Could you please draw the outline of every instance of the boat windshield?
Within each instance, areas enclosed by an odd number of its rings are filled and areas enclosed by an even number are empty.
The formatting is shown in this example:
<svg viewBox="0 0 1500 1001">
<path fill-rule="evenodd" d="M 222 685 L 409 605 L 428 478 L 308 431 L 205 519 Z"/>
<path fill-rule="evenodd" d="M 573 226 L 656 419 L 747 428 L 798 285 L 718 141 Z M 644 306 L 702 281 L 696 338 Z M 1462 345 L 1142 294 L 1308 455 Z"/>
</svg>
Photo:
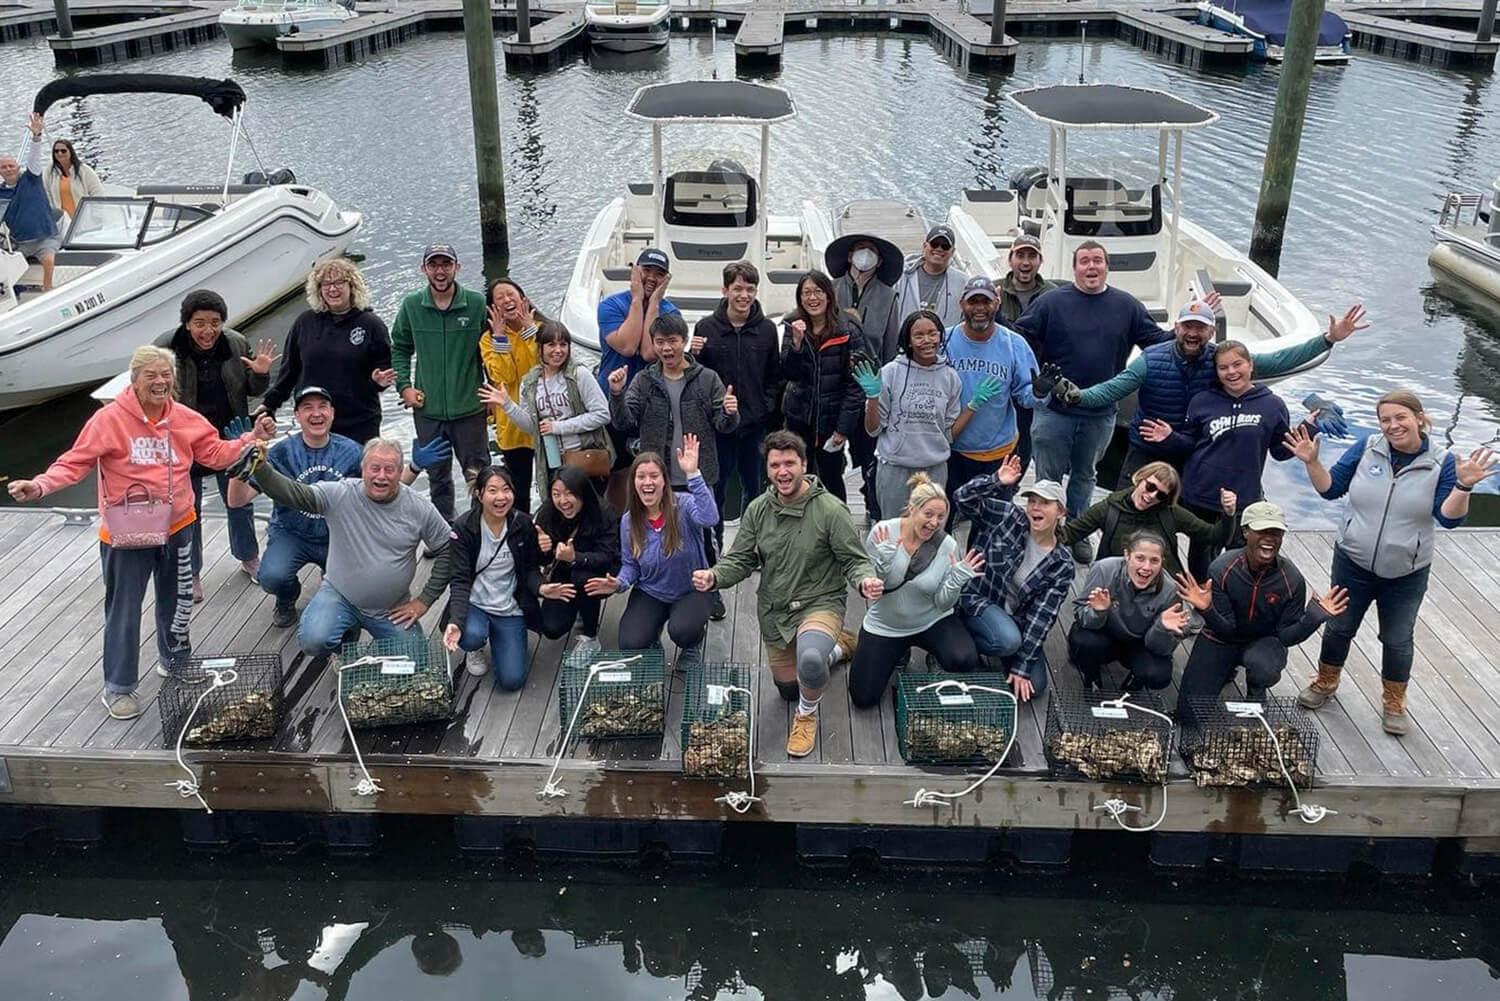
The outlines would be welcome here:
<svg viewBox="0 0 1500 1001">
<path fill-rule="evenodd" d="M 208 218 L 210 213 L 197 207 L 158 202 L 149 198 L 105 197 L 89 197 L 81 203 L 64 240 L 63 248 L 79 250 L 132 249 L 162 242 Z"/>
<path fill-rule="evenodd" d="M 335 0 L 239 0 L 236 9 L 265 12 L 292 11 L 315 8 L 322 8 L 340 6 Z"/>
<path fill-rule="evenodd" d="M 747 173 L 725 167 L 706 170 L 688 170 L 676 172 L 668 177 L 665 189 L 664 219 L 669 225 L 722 228 L 745 228 L 754 224 L 756 219 L 756 183 Z"/>
<path fill-rule="evenodd" d="M 1064 229 L 1069 235 L 1090 237 L 1149 236 L 1162 231 L 1164 194 L 1161 179 L 1154 176 L 1156 165 L 1129 155 L 1108 154 L 1103 156 L 1087 155 L 1068 159 L 1066 181 L 1063 187 Z"/>
</svg>

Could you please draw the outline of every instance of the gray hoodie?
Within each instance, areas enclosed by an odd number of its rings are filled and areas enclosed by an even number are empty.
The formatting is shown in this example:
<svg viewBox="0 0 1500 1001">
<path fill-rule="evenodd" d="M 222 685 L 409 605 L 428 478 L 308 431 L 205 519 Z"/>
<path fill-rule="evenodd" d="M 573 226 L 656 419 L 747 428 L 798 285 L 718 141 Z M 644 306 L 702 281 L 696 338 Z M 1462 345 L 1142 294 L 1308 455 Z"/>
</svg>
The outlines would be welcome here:
<svg viewBox="0 0 1500 1001">
<path fill-rule="evenodd" d="M 1180 636 L 1161 627 L 1160 616 L 1164 610 L 1179 601 L 1176 591 L 1163 572 L 1152 588 L 1137 589 L 1129 578 L 1124 556 L 1097 560 L 1089 569 L 1079 597 L 1074 599 L 1075 621 L 1078 627 L 1102 631 L 1116 638 L 1142 640 L 1147 649 L 1159 655 L 1170 655 L 1182 639 L 1201 630 L 1203 623 L 1196 611 L 1189 609 L 1189 623 Z M 1105 588 L 1110 592 L 1111 604 L 1107 612 L 1096 611 L 1089 606 L 1088 596 L 1095 588 Z"/>
<path fill-rule="evenodd" d="M 961 379 L 953 368 L 942 362 L 929 366 L 918 365 L 906 356 L 900 356 L 881 368 L 882 384 L 879 400 L 880 429 L 877 433 L 876 454 L 885 463 L 916 469 L 927 468 L 948 461 L 953 425 L 961 412 Z"/>
<path fill-rule="evenodd" d="M 895 285 L 895 300 L 884 342 L 894 346 L 899 329 L 907 316 L 924 307 L 917 272 L 921 267 L 921 256 L 917 255 L 908 261 L 906 269 Z M 939 287 L 936 302 L 929 305 L 942 320 L 943 329 L 947 329 L 962 319 L 960 299 L 963 287 L 969 278 L 956 265 L 950 264 Z"/>
</svg>

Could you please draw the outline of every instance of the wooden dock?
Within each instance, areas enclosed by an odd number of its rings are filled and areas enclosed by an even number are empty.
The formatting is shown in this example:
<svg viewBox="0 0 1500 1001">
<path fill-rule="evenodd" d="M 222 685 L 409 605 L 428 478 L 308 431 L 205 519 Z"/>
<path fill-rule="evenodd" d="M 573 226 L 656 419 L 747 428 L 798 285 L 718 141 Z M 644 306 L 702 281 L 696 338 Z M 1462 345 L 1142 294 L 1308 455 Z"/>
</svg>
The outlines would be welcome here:
<svg viewBox="0 0 1500 1001">
<path fill-rule="evenodd" d="M 1422 14 L 1414 15 L 1409 8 L 1398 8 L 1383 3 L 1344 7 L 1337 11 L 1349 26 L 1354 46 L 1379 54 L 1412 61 L 1452 67 L 1494 68 L 1500 40 L 1477 41 L 1473 30 L 1462 30 L 1412 19 L 1413 15 L 1449 19 L 1461 16 L 1458 9 L 1450 8 L 1433 11 L 1417 8 Z M 1477 21 L 1477 6 L 1470 15 Z"/>
<path fill-rule="evenodd" d="M 1022 708 L 1016 746 L 1000 774 L 979 792 L 950 806 L 915 809 L 904 804 L 918 788 L 961 789 L 976 773 L 957 768 L 906 767 L 898 753 L 891 699 L 869 712 L 852 708 L 841 669 L 823 701 L 818 749 L 808 760 L 788 760 L 784 747 L 791 710 L 769 683 L 756 623 L 753 579 L 726 594 L 729 617 L 710 626 L 707 658 L 756 664 L 757 792 L 764 800 L 742 817 L 714 799 L 745 784 L 690 780 L 680 775 L 681 680 L 670 686 L 666 734 L 661 740 L 581 742 L 561 763 L 562 799 L 539 798 L 560 738 L 556 681 L 564 641 L 531 641 L 532 670 L 524 690 L 512 695 L 460 670 L 452 722 L 361 732 L 359 747 L 385 792 L 369 798 L 354 793 L 359 774 L 335 705 L 333 673 L 298 652 L 294 631 L 271 628 L 272 600 L 246 578 L 228 552 L 225 522 L 210 518 L 205 527 L 205 602 L 192 615 L 195 653 L 279 651 L 286 669 L 287 717 L 276 738 L 246 750 L 189 750 L 206 799 L 218 811 L 269 811 L 313 815 L 432 814 L 545 822 L 608 820 L 672 829 L 680 822 L 784 822 L 814 831 L 867 832 L 895 826 L 911 835 L 1070 838 L 1073 831 L 1114 829 L 1097 805 L 1119 795 L 1156 816 L 1161 788 L 1051 780 L 1043 751 L 1046 697 Z M 1289 814 L 1292 798 L 1282 790 L 1200 789 L 1177 766 L 1165 819 L 1155 837 L 1211 845 L 1236 836 L 1318 838 L 1321 844 L 1369 845 L 1375 839 L 1411 839 L 1428 850 L 1453 839 L 1482 859 L 1499 852 L 1500 806 L 1500 529 L 1440 533 L 1430 589 L 1418 628 L 1410 707 L 1414 730 L 1403 740 L 1379 731 L 1379 646 L 1373 614 L 1358 638 L 1340 696 L 1315 717 L 1320 736 L 1318 786 L 1303 797 L 1338 812 L 1313 826 Z M 0 806 L 183 808 L 190 806 L 170 785 L 183 775 L 164 746 L 155 694 L 153 622 L 149 600 L 144 614 L 140 719 L 110 720 L 99 700 L 103 592 L 95 526 L 45 511 L 0 509 Z M 1318 589 L 1326 588 L 1331 536 L 1294 532 L 1283 549 Z M 1292 695 L 1313 676 L 1317 639 L 1297 648 L 1276 694 Z M 1065 617 L 1047 641 L 1054 690 L 1080 686 L 1065 656 Z M 607 605 L 603 641 L 610 645 L 623 598 Z M 304 602 L 317 585 L 313 567 L 304 575 Z M 848 622 L 857 624 L 863 603 L 852 599 Z M 422 623 L 431 631 L 441 610 L 434 607 Z"/>
<path fill-rule="evenodd" d="M 586 24 L 580 7 L 554 14 L 537 24 L 531 24 L 527 41 L 521 41 L 519 33 L 506 36 L 501 42 L 507 68 L 526 69 L 540 69 L 557 64 L 577 50 L 583 41 Z"/>
</svg>

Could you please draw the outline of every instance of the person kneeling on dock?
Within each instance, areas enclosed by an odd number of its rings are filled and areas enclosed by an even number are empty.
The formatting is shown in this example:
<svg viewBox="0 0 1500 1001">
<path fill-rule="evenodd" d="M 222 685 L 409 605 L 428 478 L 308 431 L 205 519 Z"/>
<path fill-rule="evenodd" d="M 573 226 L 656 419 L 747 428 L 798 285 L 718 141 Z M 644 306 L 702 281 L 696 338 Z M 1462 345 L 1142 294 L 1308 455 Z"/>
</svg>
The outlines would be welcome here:
<svg viewBox="0 0 1500 1001">
<path fill-rule="evenodd" d="M 799 702 L 785 748 L 789 756 L 800 758 L 809 755 L 816 745 L 819 700 L 829 681 L 830 667 L 855 655 L 856 637 L 843 628 L 847 587 L 855 587 L 868 601 L 879 598 L 885 588 L 864 553 L 848 508 L 814 477 L 807 475 L 807 445 L 793 432 L 779 431 L 769 434 L 762 445 L 770 486 L 747 507 L 731 549 L 712 569 L 694 572 L 693 582 L 698 591 L 732 587 L 759 569 L 761 573 L 757 597 L 758 620 L 774 683 L 784 700 Z"/>
<path fill-rule="evenodd" d="M 1342 614 L 1349 604 L 1346 589 L 1335 586 L 1325 595 L 1308 597 L 1308 589 L 1298 567 L 1279 555 L 1287 526 L 1280 507 L 1261 500 L 1248 506 L 1243 513 L 1244 548 L 1225 552 L 1212 562 L 1209 578 L 1200 584 L 1189 571 L 1176 577 L 1181 598 L 1204 617 L 1205 629 L 1196 641 L 1182 678 L 1177 715 L 1182 725 L 1194 725 L 1193 700 L 1213 701 L 1243 664 L 1246 674 L 1245 697 L 1258 702 L 1279 681 L 1286 664 L 1288 648 L 1306 640 L 1328 619 Z"/>
<path fill-rule="evenodd" d="M 1074 600 L 1075 618 L 1068 635 L 1069 656 L 1089 688 L 1100 688 L 1103 666 L 1118 661 L 1129 673 L 1123 687 L 1125 691 L 1165 689 L 1172 681 L 1172 653 L 1183 639 L 1201 629 L 1202 621 L 1180 598 L 1164 570 L 1168 544 L 1162 536 L 1143 530 L 1131 534 L 1123 546 L 1123 556 L 1100 559 L 1089 568 L 1081 596 Z"/>
<path fill-rule="evenodd" d="M 445 615 L 444 644 L 450 652 L 461 649 L 473 656 L 489 643 L 489 664 L 470 655 L 467 670 L 478 677 L 492 669 L 495 683 L 503 691 L 517 691 L 524 685 L 529 671 L 526 630 L 542 630 L 541 594 L 544 587 L 540 567 L 542 560 L 538 532 L 529 515 L 516 506 L 516 486 L 509 471 L 493 466 L 480 471 L 472 487 L 473 503 L 453 529 L 451 595 Z"/>
<path fill-rule="evenodd" d="M 601 650 L 598 634 L 604 596 L 588 593 L 588 582 L 602 574 L 619 573 L 621 552 L 619 520 L 602 501 L 586 473 L 577 467 L 565 467 L 556 472 L 536 519 L 537 536 L 547 581 L 541 585 L 541 633 L 551 640 L 567 635 L 577 618 L 580 635 L 576 650 L 591 654 Z"/>
<path fill-rule="evenodd" d="M 431 502 L 401 482 L 405 463 L 400 443 L 375 437 L 363 447 L 360 481 L 346 480 L 306 485 L 287 478 L 266 462 L 253 463 L 241 473 L 253 475 L 260 490 L 278 504 L 325 518 L 328 534 L 327 568 L 320 586 L 303 613 L 297 640 L 302 650 L 314 657 L 337 651 L 348 632 L 363 629 L 379 640 L 422 632 L 418 621 L 448 585 L 450 572 L 450 526 Z M 436 556 L 430 578 L 418 597 L 410 598 L 419 544 L 424 543 Z"/>
<path fill-rule="evenodd" d="M 680 494 L 671 489 L 667 462 L 653 451 L 637 455 L 629 469 L 630 494 L 627 510 L 619 525 L 621 568 L 618 576 L 608 575 L 588 580 L 585 593 L 601 598 L 628 589 L 633 589 L 619 623 L 618 638 L 620 649 L 645 649 L 658 645 L 663 625 L 677 648 L 679 669 L 699 658 L 710 614 L 709 597 L 694 589 L 694 574 L 709 564 L 704 551 L 704 534 L 719 518 L 712 491 L 699 472 L 699 442 L 695 435 L 685 433 L 675 463 L 685 473 L 687 490 Z"/>
<path fill-rule="evenodd" d="M 866 551 L 885 586 L 882 595 L 870 605 L 859 632 L 857 652 L 850 667 L 849 689 L 854 706 L 867 709 L 877 705 L 899 663 L 907 658 L 914 643 L 935 656 L 945 671 L 968 673 L 979 669 L 979 656 L 971 635 L 952 611 L 964 584 L 983 570 L 983 559 L 976 550 L 961 557 L 958 542 L 943 530 L 949 507 L 944 488 L 919 471 L 910 478 L 911 490 L 903 515 L 874 525 L 865 542 Z"/>
</svg>

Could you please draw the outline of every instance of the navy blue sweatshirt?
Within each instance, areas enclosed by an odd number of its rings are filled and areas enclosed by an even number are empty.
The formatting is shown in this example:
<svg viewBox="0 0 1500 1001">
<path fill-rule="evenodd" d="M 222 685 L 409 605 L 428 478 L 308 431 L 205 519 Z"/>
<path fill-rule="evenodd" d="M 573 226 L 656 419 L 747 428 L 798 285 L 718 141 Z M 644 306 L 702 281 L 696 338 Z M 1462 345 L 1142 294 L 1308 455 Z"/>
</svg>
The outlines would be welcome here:
<svg viewBox="0 0 1500 1001">
<path fill-rule="evenodd" d="M 1186 420 L 1162 443 L 1171 454 L 1187 457 L 1183 470 L 1182 501 L 1201 508 L 1218 509 L 1220 487 L 1236 492 L 1239 510 L 1262 498 L 1261 475 L 1268 453 L 1282 462 L 1294 456 L 1283 440 L 1289 429 L 1289 414 L 1284 402 L 1263 384 L 1255 384 L 1242 396 L 1234 398 L 1219 387 L 1195 394 L 1188 407 Z"/>
<path fill-rule="evenodd" d="M 1127 292 L 1108 286 L 1098 294 L 1085 293 L 1073 285 L 1066 285 L 1034 299 L 1030 307 L 1012 326 L 1028 340 L 1039 363 L 1055 363 L 1061 367 L 1063 375 L 1080 387 L 1094 386 L 1115 376 L 1125 368 L 1132 347 L 1144 347 L 1172 339 L 1173 333 L 1156 324 L 1140 301 Z M 1114 403 L 1094 407 L 1067 406 L 1054 398 L 1046 404 L 1057 412 L 1078 416 L 1101 416 L 1115 412 Z"/>
</svg>

